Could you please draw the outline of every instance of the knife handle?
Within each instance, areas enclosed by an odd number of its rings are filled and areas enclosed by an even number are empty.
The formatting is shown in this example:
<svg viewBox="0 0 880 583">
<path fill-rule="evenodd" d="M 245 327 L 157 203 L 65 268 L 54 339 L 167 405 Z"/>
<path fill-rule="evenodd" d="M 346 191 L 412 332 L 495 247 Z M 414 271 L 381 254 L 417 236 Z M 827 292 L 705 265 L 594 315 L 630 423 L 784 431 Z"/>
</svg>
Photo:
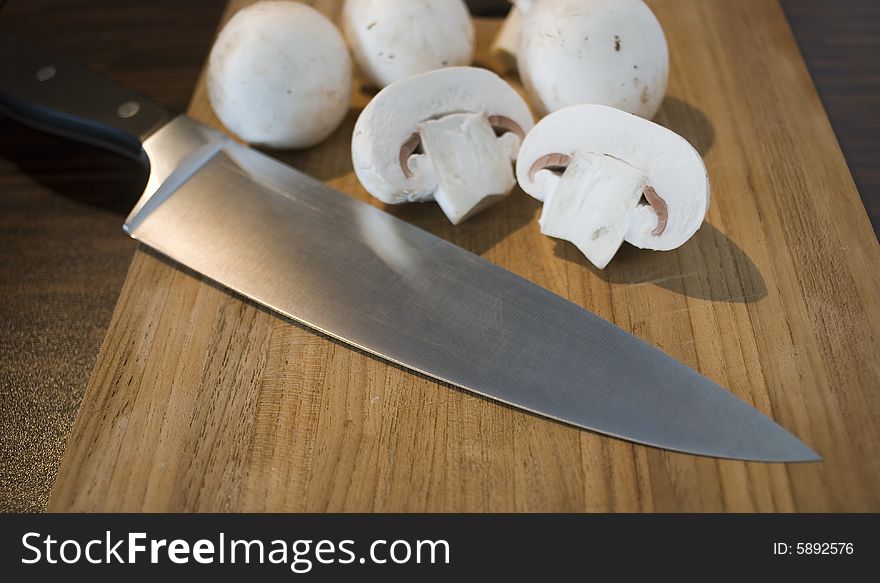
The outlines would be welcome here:
<svg viewBox="0 0 880 583">
<path fill-rule="evenodd" d="M 25 124 L 41 130 L 101 147 L 137 159 L 143 156 L 142 141 L 172 118 L 171 112 L 97 74 L 66 56 L 43 48 L 6 30 L 0 30 L 0 111 Z"/>
</svg>

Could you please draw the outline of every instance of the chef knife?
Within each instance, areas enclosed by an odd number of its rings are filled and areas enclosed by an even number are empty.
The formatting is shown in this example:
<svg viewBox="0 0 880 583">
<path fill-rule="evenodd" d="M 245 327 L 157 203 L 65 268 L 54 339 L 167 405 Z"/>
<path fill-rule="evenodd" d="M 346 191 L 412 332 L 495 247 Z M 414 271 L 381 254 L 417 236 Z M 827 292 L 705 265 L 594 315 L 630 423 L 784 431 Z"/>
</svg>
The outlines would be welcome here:
<svg viewBox="0 0 880 583">
<path fill-rule="evenodd" d="M 123 225 L 132 237 L 189 268 L 255 302 L 353 346 L 455 386 L 572 425 L 648 445 L 694 454 L 758 461 L 816 461 L 817 454 L 777 424 L 717 384 L 614 325 L 568 301 L 481 258 L 371 206 L 347 196 L 184 115 L 175 115 L 72 61 L 7 32 L 0 32 L 0 107 L 11 116 L 34 127 L 93 144 L 142 160 L 151 170 L 145 190 Z"/>
</svg>

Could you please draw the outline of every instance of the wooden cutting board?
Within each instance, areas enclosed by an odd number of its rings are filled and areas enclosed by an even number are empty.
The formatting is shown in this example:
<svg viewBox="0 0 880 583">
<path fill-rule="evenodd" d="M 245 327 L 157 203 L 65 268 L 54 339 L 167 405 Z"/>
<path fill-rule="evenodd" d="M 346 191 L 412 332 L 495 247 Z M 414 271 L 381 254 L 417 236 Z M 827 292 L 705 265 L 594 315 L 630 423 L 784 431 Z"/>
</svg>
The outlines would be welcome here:
<svg viewBox="0 0 880 583">
<path fill-rule="evenodd" d="M 826 457 L 822 463 L 790 465 L 724 461 L 666 452 L 575 429 L 482 399 L 364 354 L 268 312 L 142 248 L 133 261 L 55 483 L 50 510 L 67 511 L 879 511 L 880 502 L 880 251 L 843 157 L 782 12 L 775 0 L 657 0 L 649 2 L 668 33 L 672 67 L 669 94 L 657 120 L 688 138 L 705 155 L 714 195 L 706 226 L 682 249 L 664 254 L 625 248 L 603 273 L 590 267 L 571 245 L 538 234 L 539 204 L 520 192 L 459 227 L 450 226 L 436 205 L 412 205 L 388 210 L 592 310 L 714 379 L 782 424 Z M 357 88 L 347 122 L 327 142 L 312 150 L 277 154 L 281 159 L 360 199 L 369 200 L 352 173 L 348 149 L 353 122 L 370 96 Z M 189 113 L 216 126 L 201 83 Z M 499 23 L 479 20 L 480 64 L 487 64 L 486 47 Z M 337 2 L 320 2 L 331 13 Z"/>
</svg>

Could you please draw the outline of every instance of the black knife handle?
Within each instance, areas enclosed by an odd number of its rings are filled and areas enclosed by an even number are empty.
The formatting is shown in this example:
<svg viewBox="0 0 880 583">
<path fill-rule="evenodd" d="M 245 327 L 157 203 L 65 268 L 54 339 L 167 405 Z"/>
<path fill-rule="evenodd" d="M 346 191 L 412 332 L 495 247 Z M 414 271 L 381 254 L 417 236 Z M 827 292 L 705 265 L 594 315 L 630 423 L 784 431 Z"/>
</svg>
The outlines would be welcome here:
<svg viewBox="0 0 880 583">
<path fill-rule="evenodd" d="M 0 29 L 0 109 L 14 119 L 38 129 L 105 148 L 138 159 L 142 157 L 142 141 L 174 116 L 167 110 L 97 74 L 66 56 L 43 48 L 21 37 Z"/>
</svg>

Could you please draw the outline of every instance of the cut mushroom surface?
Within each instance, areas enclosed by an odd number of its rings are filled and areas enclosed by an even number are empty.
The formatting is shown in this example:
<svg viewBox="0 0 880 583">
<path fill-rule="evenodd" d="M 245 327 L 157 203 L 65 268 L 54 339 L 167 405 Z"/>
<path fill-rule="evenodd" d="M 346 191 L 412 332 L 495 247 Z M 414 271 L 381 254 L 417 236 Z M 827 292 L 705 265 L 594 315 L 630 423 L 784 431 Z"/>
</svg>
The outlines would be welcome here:
<svg viewBox="0 0 880 583">
<path fill-rule="evenodd" d="M 604 268 L 622 244 L 634 211 L 647 184 L 647 176 L 645 172 L 613 157 L 602 154 L 584 153 L 573 156 L 554 189 L 547 195 L 539 222 L 543 234 L 571 241 L 597 267 Z"/>
<path fill-rule="evenodd" d="M 499 144 L 494 129 L 485 115 L 481 113 L 449 114 L 437 120 L 429 120 L 418 125 L 418 132 L 421 137 L 424 154 L 431 162 L 438 184 L 434 198 L 448 218 L 456 224 L 487 207 L 508 194 L 516 184 L 511 162 L 515 155 L 511 148 Z M 518 142 L 510 145 L 516 147 Z"/>
<path fill-rule="evenodd" d="M 563 109 L 542 119 L 526 137 L 519 152 L 516 171 L 519 184 L 528 194 L 545 202 L 539 222 L 543 234 L 572 241 L 598 268 L 604 268 L 624 241 L 645 249 L 668 250 L 681 246 L 700 228 L 708 209 L 710 192 L 705 166 L 699 154 L 685 139 L 666 128 L 623 111 L 600 105 L 579 105 Z"/>
<path fill-rule="evenodd" d="M 516 184 L 512 165 L 523 138 L 533 126 L 533 119 L 527 105 L 514 89 L 491 71 L 469 67 L 455 67 L 434 71 L 397 82 L 380 91 L 362 112 L 356 123 L 352 140 L 352 158 L 355 171 L 361 183 L 370 194 L 388 204 L 436 200 L 451 222 L 457 224 L 507 195 Z"/>
</svg>

